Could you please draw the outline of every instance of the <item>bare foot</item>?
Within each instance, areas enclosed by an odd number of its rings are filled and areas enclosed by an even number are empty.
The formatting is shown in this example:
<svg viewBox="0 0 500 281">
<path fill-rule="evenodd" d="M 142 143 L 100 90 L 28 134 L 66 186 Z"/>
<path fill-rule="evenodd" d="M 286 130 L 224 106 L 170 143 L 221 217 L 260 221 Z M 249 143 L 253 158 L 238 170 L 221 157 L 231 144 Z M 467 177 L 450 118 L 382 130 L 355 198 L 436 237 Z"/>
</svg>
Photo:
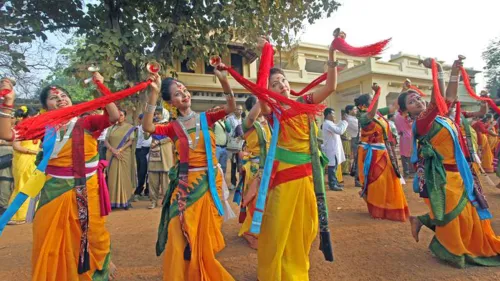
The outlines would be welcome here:
<svg viewBox="0 0 500 281">
<path fill-rule="evenodd" d="M 258 246 L 258 238 L 255 236 L 249 233 L 245 233 L 243 236 L 247 241 L 250 247 L 251 248 L 256 250 Z"/>
<path fill-rule="evenodd" d="M 410 216 L 411 231 L 413 237 L 418 244 L 419 241 L 419 233 L 423 225 L 418 218 L 414 216 Z"/>
<path fill-rule="evenodd" d="M 113 262 L 110 262 L 109 269 L 109 279 L 107 280 L 113 281 L 111 280 L 116 280 L 115 277 L 116 279 L 116 274 L 117 268 Z"/>
</svg>

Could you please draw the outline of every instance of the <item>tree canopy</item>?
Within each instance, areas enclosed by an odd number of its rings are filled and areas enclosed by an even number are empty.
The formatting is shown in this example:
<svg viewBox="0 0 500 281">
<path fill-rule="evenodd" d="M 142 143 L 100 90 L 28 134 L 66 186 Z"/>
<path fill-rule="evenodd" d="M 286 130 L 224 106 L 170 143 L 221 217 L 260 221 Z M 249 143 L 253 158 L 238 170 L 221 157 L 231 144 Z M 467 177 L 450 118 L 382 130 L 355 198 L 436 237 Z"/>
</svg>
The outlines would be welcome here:
<svg viewBox="0 0 500 281">
<path fill-rule="evenodd" d="M 16 45 L 29 43 L 38 40 L 46 41 L 50 32 L 60 32 L 74 34 L 83 40 L 81 44 L 76 46 L 75 54 L 78 58 L 71 66 L 70 74 L 84 71 L 89 63 L 98 63 L 105 77 L 123 82 L 136 82 L 140 80 L 146 62 L 153 59 L 161 63 L 165 67 L 172 67 L 175 61 L 182 61 L 188 59 L 190 68 L 195 68 L 197 59 L 206 59 L 213 54 L 222 54 L 228 51 L 228 43 L 235 39 L 248 44 L 255 44 L 257 36 L 266 35 L 279 44 L 289 44 L 302 29 L 305 22 L 312 23 L 321 18 L 332 14 L 339 6 L 338 1 L 318 0 L 292 0 L 286 1 L 274 0 L 174 0 L 170 1 L 104 0 L 85 1 L 81 0 L 13 0 L 0 2 L 0 55 L 5 54 L 11 57 L 16 71 L 29 71 L 25 56 L 14 49 Z"/>
<path fill-rule="evenodd" d="M 500 88 L 500 38 L 496 39 L 491 41 L 484 52 L 482 56 L 486 63 L 485 70 L 485 76 L 487 79 L 487 88 L 494 96 Z M 500 98 L 500 96 L 497 97 Z"/>
</svg>

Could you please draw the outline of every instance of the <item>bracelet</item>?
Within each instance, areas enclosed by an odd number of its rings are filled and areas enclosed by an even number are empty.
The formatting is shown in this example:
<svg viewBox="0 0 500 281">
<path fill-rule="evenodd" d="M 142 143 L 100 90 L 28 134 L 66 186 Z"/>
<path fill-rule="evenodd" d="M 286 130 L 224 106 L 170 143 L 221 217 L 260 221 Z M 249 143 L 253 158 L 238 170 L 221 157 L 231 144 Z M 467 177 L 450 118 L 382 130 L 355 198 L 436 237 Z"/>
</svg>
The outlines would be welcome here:
<svg viewBox="0 0 500 281">
<path fill-rule="evenodd" d="M 0 117 L 3 118 L 12 118 L 13 116 L 11 114 L 5 113 L 1 111 L 0 112 Z"/>
<path fill-rule="evenodd" d="M 234 96 L 233 92 L 227 93 L 225 92 L 223 93 L 226 98 L 229 97 L 234 97 Z"/>
<path fill-rule="evenodd" d="M 145 111 L 147 113 L 154 113 L 156 109 L 156 106 L 154 105 L 146 104 Z"/>
<path fill-rule="evenodd" d="M 327 64 L 329 68 L 334 68 L 338 66 L 339 64 L 339 62 L 337 61 L 329 60 L 328 59 Z"/>
<path fill-rule="evenodd" d="M 12 109 L 14 108 L 14 105 L 13 104 L 9 105 L 4 102 L 2 105 L 3 108 L 7 108 Z"/>
<path fill-rule="evenodd" d="M 450 78 L 450 82 L 458 82 L 458 76 L 451 76 Z"/>
<path fill-rule="evenodd" d="M 444 72 L 439 72 L 438 75 L 438 79 L 442 79 L 440 80 L 444 79 Z"/>
<path fill-rule="evenodd" d="M 8 110 L 12 112 L 14 109 L 9 107 L 5 107 L 1 106 L 0 109 L 4 110 Z"/>
</svg>

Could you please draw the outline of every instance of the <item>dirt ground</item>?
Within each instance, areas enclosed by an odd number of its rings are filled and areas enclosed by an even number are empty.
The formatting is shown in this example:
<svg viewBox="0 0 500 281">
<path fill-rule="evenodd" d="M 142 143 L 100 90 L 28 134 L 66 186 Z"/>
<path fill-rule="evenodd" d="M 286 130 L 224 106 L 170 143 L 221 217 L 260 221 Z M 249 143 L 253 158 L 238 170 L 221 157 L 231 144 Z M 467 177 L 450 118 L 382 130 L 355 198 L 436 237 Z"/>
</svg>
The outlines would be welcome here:
<svg viewBox="0 0 500 281">
<path fill-rule="evenodd" d="M 427 247 L 433 235 L 431 231 L 422 228 L 420 242 L 416 244 L 411 236 L 409 223 L 402 223 L 370 219 L 364 201 L 358 197 L 358 189 L 354 188 L 352 178 L 346 176 L 346 186 L 344 192 L 327 191 L 335 259 L 334 263 L 325 262 L 316 240 L 311 250 L 310 261 L 310 280 L 316 281 L 329 280 L 471 280 L 500 280 L 500 268 L 473 267 L 465 269 L 457 269 L 441 262 L 432 256 Z M 138 280 L 161 280 L 161 258 L 155 257 L 155 245 L 160 209 L 147 210 L 148 201 L 136 202 L 133 210 L 113 212 L 109 217 L 108 228 L 111 233 L 113 252 L 113 260 L 119 271 L 119 280 L 133 281 Z M 16 281 L 29 280 L 30 270 L 32 231 L 31 225 L 8 226 L 0 240 L 0 281 Z M 222 225 L 227 246 L 217 257 L 237 281 L 256 281 L 257 252 L 247 247 L 245 241 L 237 236 L 239 225 L 236 218 Z M 500 234 L 500 189 L 490 186 L 485 186 L 486 192 L 494 218 L 492 224 L 497 234 Z M 407 183 L 405 189 L 411 213 L 415 215 L 426 213 L 426 207 L 421 199 L 411 191 L 411 183 Z"/>
</svg>

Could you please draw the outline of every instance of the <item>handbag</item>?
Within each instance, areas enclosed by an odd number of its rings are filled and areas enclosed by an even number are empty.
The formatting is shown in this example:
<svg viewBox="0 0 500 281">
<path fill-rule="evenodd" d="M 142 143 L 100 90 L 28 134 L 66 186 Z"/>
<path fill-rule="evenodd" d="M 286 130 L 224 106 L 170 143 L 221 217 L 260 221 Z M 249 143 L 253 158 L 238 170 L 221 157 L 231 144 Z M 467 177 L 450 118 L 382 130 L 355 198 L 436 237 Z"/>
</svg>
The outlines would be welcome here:
<svg viewBox="0 0 500 281">
<path fill-rule="evenodd" d="M 0 156 L 0 170 L 5 169 L 11 167 L 12 163 L 13 155 L 11 154 L 5 154 L 7 155 Z"/>
<path fill-rule="evenodd" d="M 237 151 L 241 151 L 242 150 L 243 142 L 245 141 L 239 138 L 234 138 L 230 137 L 227 144 L 227 150 Z"/>
</svg>

